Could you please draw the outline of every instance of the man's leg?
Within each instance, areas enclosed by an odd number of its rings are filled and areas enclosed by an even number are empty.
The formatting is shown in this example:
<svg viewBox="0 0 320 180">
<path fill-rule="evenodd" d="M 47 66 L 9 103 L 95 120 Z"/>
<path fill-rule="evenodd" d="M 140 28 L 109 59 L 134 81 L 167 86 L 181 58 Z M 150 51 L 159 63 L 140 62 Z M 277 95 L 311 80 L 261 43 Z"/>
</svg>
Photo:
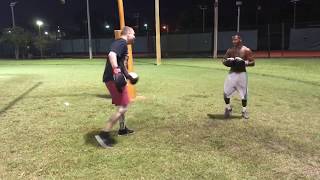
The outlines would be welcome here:
<svg viewBox="0 0 320 180">
<path fill-rule="evenodd" d="M 107 122 L 106 126 L 105 126 L 99 134 L 95 136 L 96 139 L 101 146 L 105 148 L 112 147 L 112 146 L 115 142 L 113 138 L 111 136 L 110 132 L 112 129 L 115 123 L 125 114 L 127 110 L 127 106 L 119 106 L 116 112 L 111 116 Z"/>
<path fill-rule="evenodd" d="M 119 128 L 118 135 L 128 135 L 134 133 L 134 130 L 128 128 L 125 123 L 125 114 L 122 114 L 122 115 L 119 120 L 120 130 Z"/>
<path fill-rule="evenodd" d="M 226 106 L 226 108 L 231 109 L 230 100 L 230 99 L 226 93 L 224 93 L 224 99 Z"/>
<path fill-rule="evenodd" d="M 245 111 L 246 111 L 247 103 L 247 99 L 242 99 L 242 112 Z"/>
<path fill-rule="evenodd" d="M 127 111 L 128 110 L 127 106 L 118 106 L 117 112 L 111 116 L 106 125 L 104 129 L 103 130 L 103 131 L 110 132 L 112 129 L 114 125 L 118 120 L 122 119 L 123 116 L 124 118 L 124 115 Z M 123 123 L 124 123 L 124 119 L 123 118 Z"/>
<path fill-rule="evenodd" d="M 238 89 L 242 100 L 242 111 L 241 113 L 243 118 L 248 119 L 249 119 L 249 115 L 247 109 L 247 101 L 248 93 L 247 78 L 247 74 L 248 73 L 244 72 L 240 74 L 241 76 L 240 81 L 240 85 Z"/>
<path fill-rule="evenodd" d="M 242 117 L 246 119 L 249 119 L 249 115 L 247 109 L 247 100 L 246 99 L 242 99 Z"/>
<path fill-rule="evenodd" d="M 119 127 L 120 125 L 119 129 L 121 130 L 125 129 L 126 125 L 125 124 L 125 115 L 123 114 L 119 120 Z"/>
<path fill-rule="evenodd" d="M 232 109 L 230 103 L 230 98 L 224 93 L 225 108 L 224 116 L 225 118 L 229 118 L 230 117 L 232 113 Z"/>
<path fill-rule="evenodd" d="M 248 119 L 249 119 L 249 115 L 247 109 L 247 100 L 246 99 L 242 99 L 242 112 L 241 113 L 243 118 Z"/>
<path fill-rule="evenodd" d="M 224 116 L 225 118 L 229 118 L 230 117 L 232 112 L 232 108 L 230 102 L 230 98 L 234 91 L 235 91 L 234 84 L 234 77 L 232 77 L 236 74 L 232 73 L 229 73 L 231 74 L 228 74 L 225 80 L 224 85 L 224 93 L 225 109 Z"/>
</svg>

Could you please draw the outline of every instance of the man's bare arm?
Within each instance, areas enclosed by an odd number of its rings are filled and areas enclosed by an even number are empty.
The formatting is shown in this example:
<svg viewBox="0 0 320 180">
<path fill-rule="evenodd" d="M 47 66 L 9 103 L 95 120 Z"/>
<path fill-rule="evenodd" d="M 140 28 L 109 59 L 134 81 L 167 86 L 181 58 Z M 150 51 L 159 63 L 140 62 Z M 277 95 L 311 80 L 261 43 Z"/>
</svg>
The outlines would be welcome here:
<svg viewBox="0 0 320 180">
<path fill-rule="evenodd" d="M 111 51 L 108 55 L 108 58 L 111 65 L 113 69 L 118 67 L 117 58 L 117 54 L 115 52 Z"/>
<path fill-rule="evenodd" d="M 225 66 L 230 67 L 234 66 L 234 58 L 231 57 L 231 54 L 230 49 L 228 49 L 225 55 L 223 60 L 222 61 L 222 62 Z"/>
<path fill-rule="evenodd" d="M 254 59 L 252 51 L 249 49 L 248 49 L 246 53 L 247 53 L 246 66 L 255 66 L 255 59 Z"/>
</svg>

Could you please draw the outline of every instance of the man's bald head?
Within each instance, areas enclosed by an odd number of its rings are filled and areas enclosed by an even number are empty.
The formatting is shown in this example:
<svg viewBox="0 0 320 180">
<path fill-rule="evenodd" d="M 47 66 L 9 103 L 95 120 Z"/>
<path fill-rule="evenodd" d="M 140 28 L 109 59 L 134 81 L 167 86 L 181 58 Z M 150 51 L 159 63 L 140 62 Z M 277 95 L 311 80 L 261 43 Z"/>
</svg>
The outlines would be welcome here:
<svg viewBox="0 0 320 180">
<path fill-rule="evenodd" d="M 121 34 L 122 35 L 127 35 L 131 32 L 133 31 L 134 33 L 134 31 L 131 27 L 127 26 L 126 26 L 122 29 Z"/>
<path fill-rule="evenodd" d="M 121 36 L 127 40 L 128 44 L 133 44 L 135 37 L 135 33 L 133 29 L 134 28 L 128 27 L 130 26 L 126 26 L 122 29 L 121 34 Z"/>
</svg>

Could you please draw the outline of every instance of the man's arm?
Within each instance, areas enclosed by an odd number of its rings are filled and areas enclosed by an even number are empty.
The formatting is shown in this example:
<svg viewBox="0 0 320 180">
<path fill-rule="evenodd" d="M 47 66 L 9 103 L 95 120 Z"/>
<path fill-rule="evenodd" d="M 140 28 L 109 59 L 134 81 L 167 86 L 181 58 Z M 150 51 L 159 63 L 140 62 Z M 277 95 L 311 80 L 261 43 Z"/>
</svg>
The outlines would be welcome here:
<svg viewBox="0 0 320 180">
<path fill-rule="evenodd" d="M 122 66 L 120 63 L 120 65 L 123 71 L 123 74 L 127 77 L 125 78 L 132 79 L 128 72 L 128 67 L 127 63 L 128 65 L 128 60 L 129 56 L 127 55 L 126 55 Z"/>
<path fill-rule="evenodd" d="M 245 61 L 246 62 L 246 66 L 255 66 L 255 59 L 254 59 L 252 51 L 249 49 L 246 51 L 246 55 L 247 57 Z"/>
<path fill-rule="evenodd" d="M 223 60 L 222 61 L 222 62 L 225 66 L 230 67 L 234 66 L 234 59 L 231 55 L 231 51 L 232 50 L 228 49 L 225 55 Z"/>
<path fill-rule="evenodd" d="M 117 62 L 117 54 L 115 52 L 111 51 L 110 52 L 108 55 L 108 58 L 110 63 L 112 67 L 112 70 L 113 74 L 117 74 L 121 72 L 121 66 L 120 68 Z"/>
<path fill-rule="evenodd" d="M 111 51 L 110 52 L 108 55 L 108 58 L 110 63 L 112 67 L 112 69 L 117 68 L 118 67 L 117 58 L 117 54 L 115 52 Z"/>
<path fill-rule="evenodd" d="M 127 66 L 127 64 L 126 66 L 129 57 L 126 55 L 123 63 L 120 62 L 120 64 L 117 63 L 117 54 L 115 52 L 111 51 L 110 50 L 109 56 L 108 54 L 109 60 L 113 70 L 113 74 L 116 74 L 122 72 L 126 78 L 130 80 L 131 81 L 133 80 L 132 76 L 128 73 Z"/>
</svg>

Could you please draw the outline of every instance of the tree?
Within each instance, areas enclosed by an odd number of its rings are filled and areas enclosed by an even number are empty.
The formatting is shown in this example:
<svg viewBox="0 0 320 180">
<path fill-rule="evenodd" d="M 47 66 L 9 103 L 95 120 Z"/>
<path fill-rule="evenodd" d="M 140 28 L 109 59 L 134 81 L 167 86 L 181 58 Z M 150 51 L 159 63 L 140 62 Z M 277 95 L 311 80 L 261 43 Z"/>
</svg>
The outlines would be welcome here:
<svg viewBox="0 0 320 180">
<path fill-rule="evenodd" d="M 32 39 L 31 34 L 23 29 L 23 28 L 16 26 L 17 27 L 3 29 L 1 38 L 0 39 L 3 42 L 10 44 L 15 47 L 15 58 L 18 59 L 19 59 L 20 53 L 20 49 L 25 49 L 30 44 Z"/>
<path fill-rule="evenodd" d="M 43 52 L 45 52 L 50 46 L 54 44 L 54 41 L 52 37 L 48 35 L 40 35 L 42 36 L 38 36 L 34 38 L 33 43 L 34 41 L 34 45 L 40 52 L 41 59 L 43 56 Z"/>
</svg>

